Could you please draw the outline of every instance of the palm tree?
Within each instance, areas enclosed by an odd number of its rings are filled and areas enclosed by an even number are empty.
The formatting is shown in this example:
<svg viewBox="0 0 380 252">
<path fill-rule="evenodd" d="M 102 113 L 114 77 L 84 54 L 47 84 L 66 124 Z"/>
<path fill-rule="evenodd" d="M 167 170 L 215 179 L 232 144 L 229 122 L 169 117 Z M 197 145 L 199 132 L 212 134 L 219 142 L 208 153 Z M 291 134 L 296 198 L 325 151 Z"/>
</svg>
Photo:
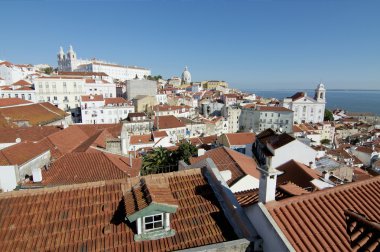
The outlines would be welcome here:
<svg viewBox="0 0 380 252">
<path fill-rule="evenodd" d="M 144 175 L 155 173 L 166 172 L 171 170 L 170 167 L 174 165 L 171 159 L 171 155 L 172 153 L 166 149 L 162 147 L 160 147 L 155 149 L 151 152 L 147 154 L 143 157 L 143 162 L 141 174 Z"/>
</svg>

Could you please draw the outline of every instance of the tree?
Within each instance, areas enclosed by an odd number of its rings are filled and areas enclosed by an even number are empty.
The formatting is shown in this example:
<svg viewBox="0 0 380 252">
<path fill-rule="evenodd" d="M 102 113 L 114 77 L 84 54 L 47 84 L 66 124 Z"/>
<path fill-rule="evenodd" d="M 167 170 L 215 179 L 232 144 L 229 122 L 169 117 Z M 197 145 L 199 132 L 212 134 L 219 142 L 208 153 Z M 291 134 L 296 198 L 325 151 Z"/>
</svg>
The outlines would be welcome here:
<svg viewBox="0 0 380 252">
<path fill-rule="evenodd" d="M 143 157 L 143 162 L 141 174 L 144 175 L 155 173 L 168 172 L 172 171 L 173 163 L 174 163 L 172 159 L 171 160 L 172 153 L 165 148 L 161 147 L 157 148 L 156 148 L 151 152 L 147 154 Z"/>
<path fill-rule="evenodd" d="M 180 160 L 184 160 L 187 164 L 190 164 L 189 159 L 191 157 L 197 153 L 197 149 L 195 146 L 188 142 L 184 142 L 180 144 L 178 148 L 175 152 L 174 155 L 174 159 L 176 162 L 177 164 Z"/>
<path fill-rule="evenodd" d="M 324 121 L 334 121 L 334 118 L 332 112 L 326 109 L 325 108 L 324 117 Z"/>
<path fill-rule="evenodd" d="M 48 67 L 43 69 L 44 73 L 48 75 L 52 74 L 54 70 L 53 69 L 52 67 Z"/>
<path fill-rule="evenodd" d="M 331 141 L 328 139 L 323 139 L 319 142 L 321 142 L 321 144 L 325 144 L 326 145 L 330 144 Z"/>
<path fill-rule="evenodd" d="M 197 153 L 197 148 L 188 142 L 184 142 L 179 145 L 178 149 L 174 151 L 170 151 L 163 147 L 156 148 L 151 152 L 147 154 L 143 157 L 143 162 L 141 172 L 142 175 L 171 172 L 178 170 L 178 161 L 184 160 L 189 165 L 189 158 Z"/>
</svg>

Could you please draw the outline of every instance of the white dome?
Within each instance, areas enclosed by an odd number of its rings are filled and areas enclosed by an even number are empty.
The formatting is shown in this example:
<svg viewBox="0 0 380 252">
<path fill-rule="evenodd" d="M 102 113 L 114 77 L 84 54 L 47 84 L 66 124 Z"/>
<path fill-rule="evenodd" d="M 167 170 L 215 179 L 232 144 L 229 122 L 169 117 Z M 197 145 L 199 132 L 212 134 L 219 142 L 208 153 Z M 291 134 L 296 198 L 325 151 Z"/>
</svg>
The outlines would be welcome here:
<svg viewBox="0 0 380 252">
<path fill-rule="evenodd" d="M 187 66 L 186 66 L 181 76 L 181 79 L 183 83 L 190 83 L 191 81 L 191 75 L 189 71 L 188 70 Z"/>
<path fill-rule="evenodd" d="M 320 83 L 317 88 L 318 89 L 324 89 L 325 88 L 323 83 Z"/>
</svg>

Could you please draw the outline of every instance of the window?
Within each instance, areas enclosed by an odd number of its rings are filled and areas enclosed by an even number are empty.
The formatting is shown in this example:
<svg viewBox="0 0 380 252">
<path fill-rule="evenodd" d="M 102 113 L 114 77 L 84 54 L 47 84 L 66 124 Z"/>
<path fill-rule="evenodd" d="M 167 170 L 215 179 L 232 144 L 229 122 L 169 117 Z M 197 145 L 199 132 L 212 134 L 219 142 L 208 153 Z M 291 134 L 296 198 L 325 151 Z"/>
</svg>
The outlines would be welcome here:
<svg viewBox="0 0 380 252">
<path fill-rule="evenodd" d="M 33 99 L 31 98 L 31 94 L 28 94 L 28 100 L 29 100 Z"/>
<path fill-rule="evenodd" d="M 23 100 L 24 98 L 25 100 L 25 95 L 24 94 L 21 95 Z"/>
<path fill-rule="evenodd" d="M 66 88 L 66 82 L 63 82 L 63 87 Z"/>
</svg>

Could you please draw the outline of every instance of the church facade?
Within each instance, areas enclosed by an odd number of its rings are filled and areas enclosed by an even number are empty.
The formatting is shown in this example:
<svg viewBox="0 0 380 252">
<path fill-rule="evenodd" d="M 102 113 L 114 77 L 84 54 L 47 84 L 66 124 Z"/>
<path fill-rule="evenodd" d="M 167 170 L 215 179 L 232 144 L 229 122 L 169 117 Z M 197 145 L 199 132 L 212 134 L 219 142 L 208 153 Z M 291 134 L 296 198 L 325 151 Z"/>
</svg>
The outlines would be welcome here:
<svg viewBox="0 0 380 252">
<path fill-rule="evenodd" d="M 103 72 L 115 79 L 121 80 L 142 79 L 147 76 L 151 75 L 151 70 L 142 67 L 132 66 L 124 66 L 110 63 L 94 59 L 88 60 L 78 59 L 76 53 L 71 45 L 70 45 L 69 49 L 66 54 L 65 54 L 61 46 L 57 56 L 58 62 L 58 70 L 62 72 L 74 72 L 72 71 L 80 72 Z"/>
<path fill-rule="evenodd" d="M 326 103 L 326 90 L 324 84 L 320 83 L 316 88 L 314 98 L 308 96 L 306 92 L 299 92 L 290 97 L 284 99 L 281 105 L 286 108 L 290 109 L 294 111 L 293 116 L 293 121 L 295 124 L 302 123 L 319 123 L 323 122 L 324 118 L 324 114 Z"/>
</svg>

